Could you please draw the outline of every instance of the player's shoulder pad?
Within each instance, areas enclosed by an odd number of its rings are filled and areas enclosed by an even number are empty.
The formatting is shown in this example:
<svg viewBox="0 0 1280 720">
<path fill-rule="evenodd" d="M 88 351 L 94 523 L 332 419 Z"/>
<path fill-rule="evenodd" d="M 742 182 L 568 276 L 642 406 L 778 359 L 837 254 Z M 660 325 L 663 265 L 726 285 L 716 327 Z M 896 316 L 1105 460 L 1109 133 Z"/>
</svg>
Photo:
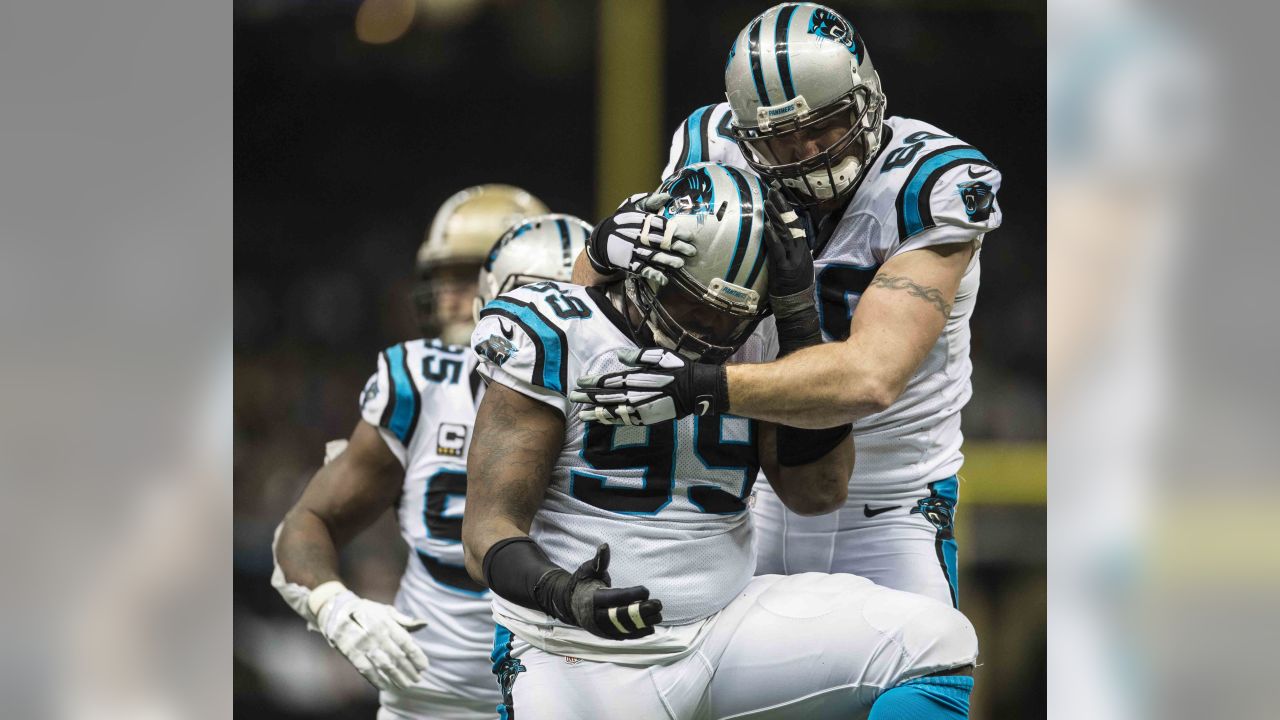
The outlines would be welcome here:
<svg viewBox="0 0 1280 720">
<path fill-rule="evenodd" d="M 686 117 L 675 131 L 669 153 L 669 161 L 663 172 L 663 180 L 688 165 L 703 162 L 722 162 L 730 160 L 731 150 L 736 150 L 736 143 L 730 131 L 731 110 L 727 101 L 697 108 Z"/>
<path fill-rule="evenodd" d="M 361 412 L 364 419 L 371 424 L 387 429 L 405 446 L 409 445 L 416 429 L 422 402 L 420 391 L 411 369 L 413 361 L 420 362 L 428 347 L 421 339 L 396 344 L 381 351 L 378 356 L 377 370 L 366 384 L 361 396 Z"/>
<path fill-rule="evenodd" d="M 952 241 L 974 236 L 995 228 L 1000 224 L 1000 213 L 996 198 L 1001 182 L 1001 173 L 986 155 L 968 143 L 936 127 L 917 120 L 895 119 L 893 140 L 879 173 L 901 172 L 900 183 L 895 202 L 895 209 L 900 242 L 939 226 L 954 226 L 957 236 Z"/>
<path fill-rule="evenodd" d="M 512 290 L 497 297 L 484 307 L 472 339 L 472 347 L 481 362 L 497 366 L 519 380 L 564 396 L 568 393 L 571 355 L 570 340 L 576 329 L 576 324 L 594 314 L 594 305 L 581 286 L 551 281 L 544 281 Z"/>
</svg>

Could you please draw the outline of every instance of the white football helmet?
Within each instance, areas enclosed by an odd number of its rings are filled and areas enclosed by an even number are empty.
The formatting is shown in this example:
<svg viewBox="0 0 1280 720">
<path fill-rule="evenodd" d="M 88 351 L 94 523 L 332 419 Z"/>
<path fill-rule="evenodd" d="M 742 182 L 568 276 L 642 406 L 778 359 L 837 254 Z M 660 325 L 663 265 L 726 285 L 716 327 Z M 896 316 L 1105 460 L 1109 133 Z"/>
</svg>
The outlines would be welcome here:
<svg viewBox="0 0 1280 720">
<path fill-rule="evenodd" d="M 879 79 L 861 37 L 844 17 L 827 7 L 811 3 L 785 3 L 766 10 L 743 29 L 732 46 L 725 71 L 726 95 L 732 110 L 731 130 L 751 167 L 765 179 L 779 181 L 794 204 L 812 205 L 844 197 L 853 190 L 869 163 L 880 150 L 885 101 Z"/>
<path fill-rule="evenodd" d="M 548 280 L 570 282 L 575 258 L 584 250 L 586 242 L 593 229 L 591 225 L 574 216 L 563 214 L 545 214 L 528 218 L 507 230 L 491 248 L 479 274 L 478 288 L 473 307 L 473 315 L 478 320 L 480 311 L 486 304 L 502 293 L 531 283 Z"/>
<path fill-rule="evenodd" d="M 626 296 L 643 322 L 632 330 L 651 335 L 657 345 L 696 361 L 723 362 L 741 346 L 768 311 L 768 273 L 764 241 L 766 189 L 757 177 L 738 168 L 714 163 L 699 163 L 685 167 L 664 181 L 659 191 L 672 195 L 661 213 L 669 219 L 665 226 L 668 236 L 680 228 L 688 229 L 688 241 L 696 247 L 696 255 L 686 259 L 683 267 L 667 273 L 668 282 L 661 284 L 637 274 L 629 274 L 625 280 Z"/>
<path fill-rule="evenodd" d="M 468 344 L 474 323 L 468 307 L 475 293 L 474 280 L 492 245 L 507 229 L 529 216 L 547 213 L 548 209 L 539 199 L 519 188 L 502 184 L 487 184 L 463 189 L 445 201 L 436 214 L 418 251 L 416 265 L 417 281 L 413 290 L 413 298 L 422 337 L 438 337 L 450 344 Z"/>
</svg>

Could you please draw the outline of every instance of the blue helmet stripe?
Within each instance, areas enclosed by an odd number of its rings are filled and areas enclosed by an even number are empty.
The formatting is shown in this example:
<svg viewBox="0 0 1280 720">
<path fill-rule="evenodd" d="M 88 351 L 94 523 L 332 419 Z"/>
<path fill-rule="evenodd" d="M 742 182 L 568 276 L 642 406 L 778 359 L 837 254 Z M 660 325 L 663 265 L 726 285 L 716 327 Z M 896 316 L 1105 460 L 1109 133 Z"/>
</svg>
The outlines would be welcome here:
<svg viewBox="0 0 1280 720">
<path fill-rule="evenodd" d="M 925 225 L 919 205 L 922 191 L 927 184 L 931 189 L 933 184 L 930 180 L 936 180 L 935 173 L 944 170 L 945 166 L 954 162 L 971 160 L 989 162 L 981 152 L 971 147 L 956 147 L 947 149 L 928 156 L 914 168 L 902 192 L 899 203 L 901 213 L 900 230 L 904 237 L 909 237 L 925 229 Z"/>
<path fill-rule="evenodd" d="M 566 266 L 570 266 L 573 261 L 570 238 L 567 224 L 564 219 L 557 219 L 556 224 L 560 235 L 562 250 L 563 261 Z"/>
<path fill-rule="evenodd" d="M 739 169 L 725 165 L 724 169 L 734 182 L 738 195 L 740 210 L 740 218 L 734 254 L 729 269 L 724 278 L 728 282 L 737 282 L 736 278 L 740 271 L 745 258 L 747 247 L 751 242 L 754 208 L 754 203 L 746 177 Z"/>
<path fill-rule="evenodd" d="M 764 266 L 765 260 L 764 244 L 762 241 L 758 246 L 755 259 L 752 265 L 751 271 L 743 285 L 748 288 L 752 287 Z M 765 189 L 762 183 L 757 179 L 753 177 L 751 180 L 753 185 L 759 190 L 762 201 L 765 197 Z"/>
<path fill-rule="evenodd" d="M 748 37 L 751 70 L 760 102 L 764 106 L 772 105 L 765 83 L 761 62 L 760 36 L 761 32 L 762 18 L 758 17 L 752 24 L 749 30 Z"/>
<path fill-rule="evenodd" d="M 789 101 L 795 98 L 796 94 L 794 89 L 790 66 L 788 40 L 790 22 L 796 8 L 796 5 L 788 5 L 781 10 L 777 17 L 775 31 L 775 56 L 785 98 L 784 99 Z"/>
</svg>

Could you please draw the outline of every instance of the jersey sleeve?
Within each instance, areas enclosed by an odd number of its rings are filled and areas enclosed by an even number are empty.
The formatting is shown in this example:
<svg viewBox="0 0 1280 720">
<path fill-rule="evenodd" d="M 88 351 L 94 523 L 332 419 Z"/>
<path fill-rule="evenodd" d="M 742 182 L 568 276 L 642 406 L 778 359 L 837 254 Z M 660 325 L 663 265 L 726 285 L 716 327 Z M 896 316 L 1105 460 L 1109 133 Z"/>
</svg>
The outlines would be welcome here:
<svg viewBox="0 0 1280 720">
<path fill-rule="evenodd" d="M 420 403 L 420 396 L 408 371 L 405 345 L 399 344 L 379 353 L 376 372 L 370 377 L 360 396 L 361 417 L 367 422 L 379 428 L 381 435 L 397 458 L 403 463 L 417 425 Z"/>
<path fill-rule="evenodd" d="M 661 180 L 664 180 L 686 166 L 702 162 L 718 162 L 745 169 L 749 169 L 729 130 L 731 111 L 727 102 L 702 107 L 692 112 L 679 126 L 673 135 L 668 162 L 663 171 Z"/>
<path fill-rule="evenodd" d="M 763 319 L 749 337 L 730 359 L 730 363 L 766 363 L 777 359 L 779 348 L 779 343 L 775 318 L 771 315 Z"/>
<path fill-rule="evenodd" d="M 557 323 L 541 297 L 524 287 L 497 297 L 484 307 L 472 338 L 472 347 L 479 361 L 477 371 L 490 383 L 497 383 L 551 406 L 567 417 L 571 404 L 567 397 L 570 379 L 570 353 L 564 328 Z"/>
<path fill-rule="evenodd" d="M 897 205 L 898 239 L 884 259 L 900 253 L 927 247 L 972 241 L 999 226 L 1003 217 L 996 198 L 1001 186 L 1001 174 L 981 152 L 971 147 L 949 149 L 933 154 L 915 166 L 899 194 Z"/>
</svg>

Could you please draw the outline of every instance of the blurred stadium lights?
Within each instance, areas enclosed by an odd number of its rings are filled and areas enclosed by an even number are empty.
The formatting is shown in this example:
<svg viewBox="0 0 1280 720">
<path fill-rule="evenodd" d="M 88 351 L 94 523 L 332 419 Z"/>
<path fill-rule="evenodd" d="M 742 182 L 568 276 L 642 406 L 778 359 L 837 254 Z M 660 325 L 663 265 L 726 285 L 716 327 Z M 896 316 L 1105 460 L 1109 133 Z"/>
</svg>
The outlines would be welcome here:
<svg viewBox="0 0 1280 720">
<path fill-rule="evenodd" d="M 355 30 L 357 38 L 368 44 L 386 44 L 398 40 L 410 29 L 416 19 L 423 24 L 440 29 L 447 29 L 472 19 L 485 3 L 485 0 L 363 0 L 355 15 Z"/>
<path fill-rule="evenodd" d="M 386 44 L 399 39 L 411 26 L 415 12 L 416 0 L 364 0 L 355 15 L 355 29 L 357 37 L 364 42 L 372 44 Z"/>
</svg>

